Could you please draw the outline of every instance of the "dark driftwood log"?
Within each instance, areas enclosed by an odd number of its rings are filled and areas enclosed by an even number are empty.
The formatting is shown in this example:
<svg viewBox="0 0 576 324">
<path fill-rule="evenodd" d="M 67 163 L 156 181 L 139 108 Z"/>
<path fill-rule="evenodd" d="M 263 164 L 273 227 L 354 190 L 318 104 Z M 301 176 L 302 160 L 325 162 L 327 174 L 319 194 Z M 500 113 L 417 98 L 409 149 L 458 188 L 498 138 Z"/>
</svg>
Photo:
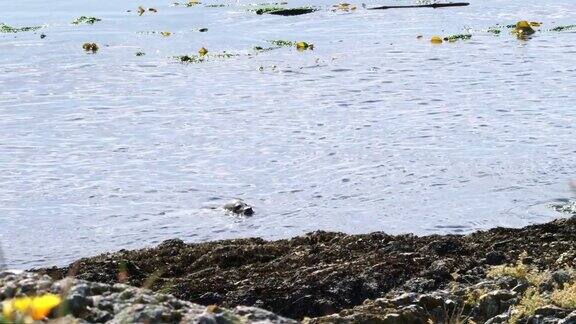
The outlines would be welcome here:
<svg viewBox="0 0 576 324">
<path fill-rule="evenodd" d="M 457 3 L 440 3 L 421 5 L 416 5 L 394 6 L 382 6 L 378 7 L 368 8 L 370 10 L 386 9 L 405 8 L 435 8 L 450 7 L 454 7 L 467 6 L 470 4 L 466 2 L 459 2 Z"/>
</svg>

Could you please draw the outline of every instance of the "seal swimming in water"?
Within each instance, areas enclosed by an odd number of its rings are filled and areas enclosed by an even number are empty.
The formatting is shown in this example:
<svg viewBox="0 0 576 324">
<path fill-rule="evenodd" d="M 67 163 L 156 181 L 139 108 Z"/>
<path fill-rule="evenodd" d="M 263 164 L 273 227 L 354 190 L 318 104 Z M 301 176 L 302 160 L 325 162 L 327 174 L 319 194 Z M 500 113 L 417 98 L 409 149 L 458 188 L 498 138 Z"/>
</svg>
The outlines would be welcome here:
<svg viewBox="0 0 576 324">
<path fill-rule="evenodd" d="M 235 199 L 223 205 L 223 208 L 228 211 L 235 214 L 239 215 L 250 216 L 254 214 L 254 212 L 253 207 L 249 205 L 243 201 L 239 199 Z"/>
</svg>

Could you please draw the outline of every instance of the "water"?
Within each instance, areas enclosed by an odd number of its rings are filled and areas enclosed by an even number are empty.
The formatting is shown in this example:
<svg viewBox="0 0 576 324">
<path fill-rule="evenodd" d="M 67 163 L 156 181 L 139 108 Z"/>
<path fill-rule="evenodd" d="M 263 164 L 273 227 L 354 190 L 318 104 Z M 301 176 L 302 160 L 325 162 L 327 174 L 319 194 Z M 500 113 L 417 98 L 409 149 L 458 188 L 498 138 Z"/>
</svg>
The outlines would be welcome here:
<svg viewBox="0 0 576 324">
<path fill-rule="evenodd" d="M 8 267 L 24 269 L 36 266 L 56 265 L 101 252 L 154 245 L 170 237 L 192 242 L 250 236 L 281 238 L 321 229 L 357 233 L 384 231 L 391 233 L 465 233 L 480 229 L 545 222 L 561 215 L 545 207 L 548 202 L 571 197 L 567 182 L 575 177 L 576 153 L 575 119 L 576 33 L 541 32 L 529 41 L 515 40 L 505 29 L 499 37 L 476 31 L 471 41 L 433 46 L 428 41 L 430 36 L 460 33 L 468 27 L 478 30 L 523 19 L 542 21 L 544 30 L 559 25 L 576 23 L 576 4 L 573 0 L 547 1 L 481 0 L 466 8 L 369 11 L 360 9 L 353 13 L 335 13 L 328 10 L 297 17 L 260 16 L 247 12 L 247 2 L 231 2 L 230 6 L 219 8 L 170 6 L 173 1 L 52 1 L 49 6 L 36 0 L 2 1 L 0 21 L 14 26 L 47 25 L 37 33 L 0 34 L 0 238 Z M 269 39 L 303 40 L 315 44 L 314 51 L 301 52 L 286 48 L 250 56 L 253 46 L 266 46 Z M 213 53 L 227 51 L 241 56 L 190 65 L 179 64 L 170 56 L 196 53 L 202 45 Z M 255 216 L 239 219 L 212 208 L 238 196 L 255 206 Z M 104 19 L 94 25 L 71 26 L 70 22 L 82 14 Z M 86 55 L 81 49 L 83 42 L 97 42 L 101 48 L 97 55 Z M 158 8 L 158 13 L 139 16 L 133 11 L 140 5 Z M 170 38 L 140 31 L 171 31 Z M 321 0 L 314 5 L 328 6 L 334 3 Z M 291 7 L 308 3 L 290 0 Z M 390 3 L 370 1 L 367 6 Z"/>
</svg>

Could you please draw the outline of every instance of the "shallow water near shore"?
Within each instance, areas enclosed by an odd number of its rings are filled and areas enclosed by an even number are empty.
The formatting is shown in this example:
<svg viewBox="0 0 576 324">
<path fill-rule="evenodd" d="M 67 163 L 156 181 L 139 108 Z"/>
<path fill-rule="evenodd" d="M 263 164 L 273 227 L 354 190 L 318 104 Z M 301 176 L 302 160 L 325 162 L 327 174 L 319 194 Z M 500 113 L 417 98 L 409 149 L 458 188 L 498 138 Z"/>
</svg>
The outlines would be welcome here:
<svg viewBox="0 0 576 324">
<path fill-rule="evenodd" d="M 320 229 L 353 233 L 380 231 L 391 233 L 463 233 L 499 226 L 517 227 L 550 220 L 561 215 L 546 207 L 547 203 L 572 196 L 567 185 L 576 168 L 575 84 L 576 70 L 576 32 L 549 33 L 548 28 L 576 23 L 576 4 L 572 1 L 473 1 L 465 8 L 370 11 L 360 8 L 351 14 L 326 10 L 334 2 L 314 1 L 321 10 L 304 16 L 286 17 L 251 14 L 245 0 L 216 8 L 206 7 L 211 1 L 192 7 L 172 6 L 172 1 L 54 1 L 49 5 L 29 0 L 3 3 L 0 22 L 15 26 L 46 25 L 38 31 L 0 35 L 0 239 L 8 267 L 17 268 L 64 264 L 76 258 L 107 251 L 153 245 L 171 237 L 193 242 L 240 237 L 284 238 Z M 500 36 L 475 31 L 472 40 L 434 46 L 427 40 L 433 35 L 450 35 L 523 20 L 543 21 L 542 31 L 528 41 L 517 40 L 504 29 Z M 202 45 L 214 53 L 226 51 L 240 56 L 197 64 L 179 64 L 172 56 L 196 53 Z M 254 205 L 256 215 L 240 219 L 213 208 L 236 196 Z M 314 51 L 300 52 L 288 47 L 254 55 L 253 46 L 266 46 L 272 38 L 314 43 Z M 83 14 L 103 19 L 95 25 L 73 25 L 69 23 Z M 96 42 L 101 46 L 97 54 L 89 55 L 81 50 L 84 42 Z M 138 5 L 157 8 L 159 12 L 136 15 Z M 169 38 L 145 32 L 171 31 Z M 289 6 L 309 5 L 302 1 L 289 1 Z M 370 1 L 368 7 L 387 3 Z"/>
</svg>

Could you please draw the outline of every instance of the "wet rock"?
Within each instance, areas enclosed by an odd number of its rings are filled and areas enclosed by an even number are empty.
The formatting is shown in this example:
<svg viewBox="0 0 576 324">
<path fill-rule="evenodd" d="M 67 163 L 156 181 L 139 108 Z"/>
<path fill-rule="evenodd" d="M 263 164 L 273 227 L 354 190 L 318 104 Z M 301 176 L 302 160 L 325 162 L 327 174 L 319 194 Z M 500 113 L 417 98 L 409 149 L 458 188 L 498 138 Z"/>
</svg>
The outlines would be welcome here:
<svg viewBox="0 0 576 324">
<path fill-rule="evenodd" d="M 402 306 L 415 303 L 417 298 L 418 298 L 418 294 L 414 293 L 404 293 L 399 296 L 394 298 L 390 300 L 391 303 L 397 306 Z"/>
<path fill-rule="evenodd" d="M 560 321 L 557 323 L 562 324 L 571 324 L 576 323 L 576 311 L 574 311 L 568 315 Z"/>
<path fill-rule="evenodd" d="M 83 295 L 76 293 L 72 293 L 74 294 L 69 295 L 65 298 L 65 302 L 69 311 L 75 316 L 78 317 L 84 314 L 87 310 L 88 306 L 92 306 L 90 300 L 85 296 L 87 295 Z"/>
<path fill-rule="evenodd" d="M 506 259 L 504 253 L 497 251 L 491 251 L 487 253 L 486 258 L 486 263 L 490 265 L 499 265 L 504 263 Z"/>
<path fill-rule="evenodd" d="M 565 270 L 558 270 L 554 272 L 553 272 L 551 276 L 553 281 L 560 286 L 562 286 L 572 280 L 572 274 L 569 272 Z"/>
<path fill-rule="evenodd" d="M 486 322 L 485 324 L 499 324 L 508 323 L 509 321 L 510 316 L 506 313 L 505 314 L 501 314 L 491 318 L 487 321 Z"/>
<path fill-rule="evenodd" d="M 531 286 L 526 282 L 521 282 L 513 288 L 512 287 L 512 292 L 516 293 L 517 295 L 521 295 Z"/>
<path fill-rule="evenodd" d="M 564 318 L 564 317 L 568 315 L 569 311 L 553 305 L 548 305 L 541 307 L 537 308 L 534 312 L 535 315 L 540 315 L 546 317 Z"/>
<path fill-rule="evenodd" d="M 486 318 L 491 318 L 496 316 L 502 313 L 508 309 L 512 304 L 511 298 L 512 299 L 517 296 L 515 293 L 505 290 L 497 290 L 488 293 L 480 297 L 478 308 L 479 312 Z"/>
<path fill-rule="evenodd" d="M 444 305 L 444 301 L 441 297 L 437 296 L 429 295 L 422 295 L 417 301 L 416 303 L 420 306 L 427 310 L 432 310 L 438 307 L 442 307 Z"/>
<path fill-rule="evenodd" d="M 409 280 L 403 285 L 403 289 L 408 291 L 417 292 L 421 293 L 433 290 L 434 289 L 436 284 L 435 280 L 431 279 L 418 277 L 419 278 L 414 278 Z"/>
</svg>

